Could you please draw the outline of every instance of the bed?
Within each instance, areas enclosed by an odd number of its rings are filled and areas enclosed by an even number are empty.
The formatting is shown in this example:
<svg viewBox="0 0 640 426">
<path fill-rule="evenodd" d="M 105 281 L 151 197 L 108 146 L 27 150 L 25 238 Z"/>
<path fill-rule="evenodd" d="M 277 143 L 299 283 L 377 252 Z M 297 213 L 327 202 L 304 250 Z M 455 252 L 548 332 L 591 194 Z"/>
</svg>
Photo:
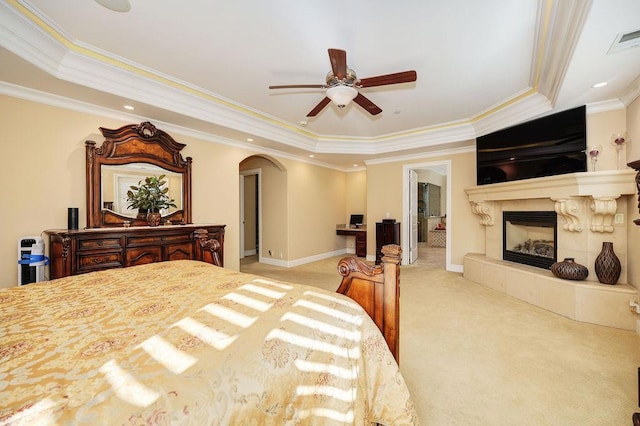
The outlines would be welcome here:
<svg viewBox="0 0 640 426">
<path fill-rule="evenodd" d="M 388 342 L 397 346 L 397 311 L 398 247 L 389 247 L 387 262 L 373 268 L 349 257 L 339 263 L 343 279 L 338 293 L 237 272 L 196 260 L 176 260 L 88 273 L 0 291 L 0 424 L 275 424 L 417 424 L 417 418 L 410 395 Z M 388 308 L 377 306 L 388 292 L 395 301 Z M 392 281 L 395 290 L 385 290 L 384 282 Z M 363 306 L 352 300 L 360 298 Z"/>
</svg>

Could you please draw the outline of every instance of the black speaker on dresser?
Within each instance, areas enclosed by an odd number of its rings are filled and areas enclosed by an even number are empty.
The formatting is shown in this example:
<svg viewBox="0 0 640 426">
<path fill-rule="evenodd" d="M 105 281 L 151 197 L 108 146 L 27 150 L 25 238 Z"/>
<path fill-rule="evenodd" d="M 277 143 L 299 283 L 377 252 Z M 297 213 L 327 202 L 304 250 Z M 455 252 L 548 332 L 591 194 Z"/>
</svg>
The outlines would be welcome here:
<svg viewBox="0 0 640 426">
<path fill-rule="evenodd" d="M 78 228 L 78 221 L 79 209 L 75 207 L 69 207 L 68 210 L 68 228 L 66 229 L 73 230 L 77 230 Z"/>
</svg>

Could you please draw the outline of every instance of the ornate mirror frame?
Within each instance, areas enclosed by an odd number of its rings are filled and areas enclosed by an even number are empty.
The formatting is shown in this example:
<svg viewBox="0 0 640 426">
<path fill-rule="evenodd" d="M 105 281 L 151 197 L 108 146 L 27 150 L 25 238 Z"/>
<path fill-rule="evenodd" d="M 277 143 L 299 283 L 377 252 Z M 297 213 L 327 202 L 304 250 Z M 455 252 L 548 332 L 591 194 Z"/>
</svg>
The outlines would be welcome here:
<svg viewBox="0 0 640 426">
<path fill-rule="evenodd" d="M 191 171 L 192 157 L 183 158 L 180 152 L 186 145 L 176 142 L 169 134 L 157 129 L 151 122 L 144 122 L 140 124 L 127 125 L 115 130 L 100 128 L 101 133 L 106 138 L 101 147 L 96 148 L 96 141 L 86 141 L 86 188 L 87 210 L 87 228 L 116 227 L 123 227 L 125 222 L 129 222 L 132 226 L 147 225 L 146 219 L 126 217 L 110 210 L 103 208 L 101 199 L 102 189 L 102 165 L 121 165 L 133 163 L 148 163 L 182 175 L 182 198 L 181 209 L 163 217 L 163 220 L 169 220 L 174 223 L 187 224 L 192 223 L 191 198 Z"/>
</svg>

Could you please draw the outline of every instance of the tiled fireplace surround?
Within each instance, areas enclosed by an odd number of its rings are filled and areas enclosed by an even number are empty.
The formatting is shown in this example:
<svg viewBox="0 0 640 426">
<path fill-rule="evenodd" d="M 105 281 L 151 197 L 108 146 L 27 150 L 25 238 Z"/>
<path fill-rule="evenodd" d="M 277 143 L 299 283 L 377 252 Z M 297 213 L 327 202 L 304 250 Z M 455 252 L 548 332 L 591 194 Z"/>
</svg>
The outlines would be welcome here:
<svg viewBox="0 0 640 426">
<path fill-rule="evenodd" d="M 627 204 L 636 202 L 635 170 L 583 172 L 479 186 L 465 189 L 472 209 L 486 229 L 485 254 L 467 254 L 464 259 L 464 276 L 473 281 L 564 316 L 580 321 L 632 330 L 636 329 L 636 315 L 630 311 L 629 302 L 638 300 L 638 290 L 627 283 L 627 226 L 634 226 L 632 219 L 624 215 L 622 223 L 616 223 L 616 213 L 627 213 Z M 557 255 L 558 261 L 571 256 L 578 263 L 588 267 L 589 275 L 585 281 L 571 281 L 557 278 L 548 270 L 502 260 L 502 211 L 555 211 L 557 215 Z M 617 285 L 605 285 L 598 282 L 593 266 L 604 241 L 612 241 L 615 252 L 622 264 L 622 272 Z"/>
</svg>

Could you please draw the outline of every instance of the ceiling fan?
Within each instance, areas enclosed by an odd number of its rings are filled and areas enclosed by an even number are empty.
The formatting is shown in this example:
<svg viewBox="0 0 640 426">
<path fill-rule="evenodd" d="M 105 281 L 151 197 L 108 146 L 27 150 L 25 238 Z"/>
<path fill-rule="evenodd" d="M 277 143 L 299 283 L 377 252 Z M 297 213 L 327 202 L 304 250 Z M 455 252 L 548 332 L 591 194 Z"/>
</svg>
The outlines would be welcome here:
<svg viewBox="0 0 640 426">
<path fill-rule="evenodd" d="M 417 81 L 417 74 L 414 70 L 359 79 L 353 70 L 347 67 L 346 56 L 346 51 L 338 49 L 328 49 L 332 70 L 327 75 L 325 84 L 310 84 L 276 85 L 269 86 L 269 89 L 312 88 L 327 89 L 325 98 L 308 113 L 306 117 L 314 117 L 327 105 L 333 101 L 339 108 L 343 108 L 353 101 L 362 107 L 372 115 L 379 114 L 382 110 L 358 91 L 358 89 Z"/>
</svg>

